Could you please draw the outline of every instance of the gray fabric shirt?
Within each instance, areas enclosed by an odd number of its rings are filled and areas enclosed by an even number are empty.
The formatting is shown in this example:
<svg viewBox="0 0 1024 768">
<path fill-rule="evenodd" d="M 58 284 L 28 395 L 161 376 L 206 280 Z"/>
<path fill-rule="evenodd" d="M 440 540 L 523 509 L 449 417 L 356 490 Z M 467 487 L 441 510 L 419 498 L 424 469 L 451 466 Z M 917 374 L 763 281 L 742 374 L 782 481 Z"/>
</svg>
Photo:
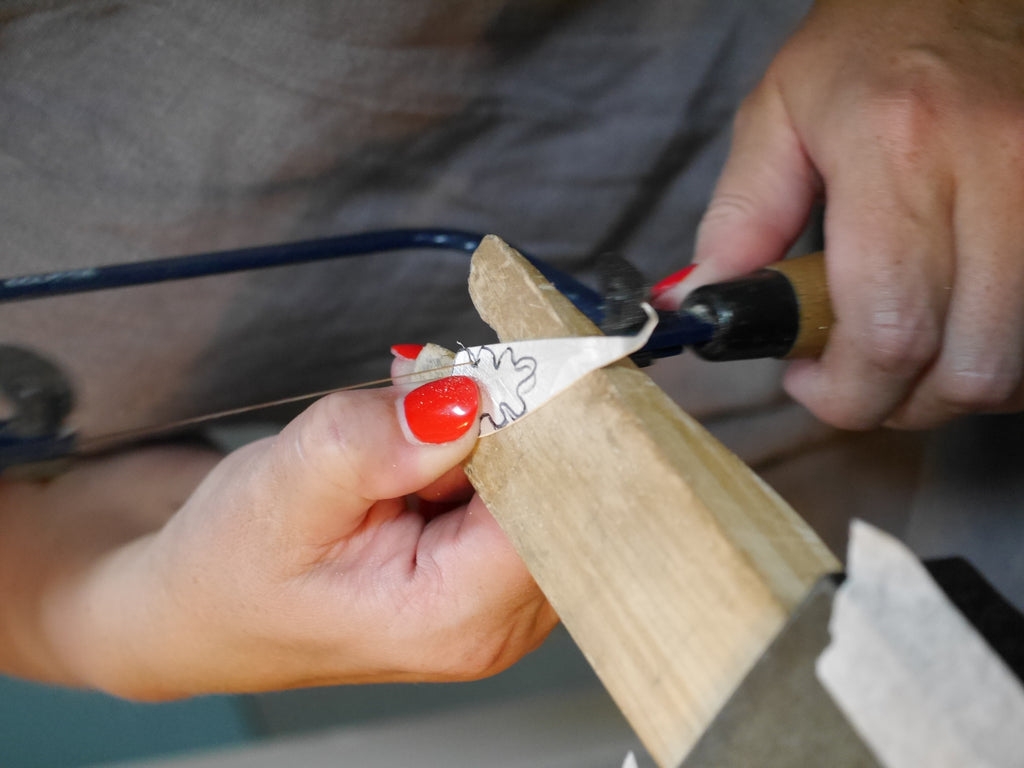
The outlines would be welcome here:
<svg viewBox="0 0 1024 768">
<path fill-rule="evenodd" d="M 495 233 L 564 268 L 584 273 L 597 251 L 616 246 L 655 279 L 686 264 L 694 228 L 724 155 L 732 112 L 801 12 L 803 4 L 741 2 L 478 0 L 419 3 L 373 0 L 339 2 L 177 2 L 148 3 L 59 2 L 5 18 L 0 39 L 0 234 L 5 274 L 85 266 L 398 226 L 448 226 Z M 392 342 L 474 342 L 484 334 L 465 295 L 466 259 L 460 254 L 414 253 L 1 307 L 3 336 L 48 351 L 75 376 L 79 402 L 74 421 L 87 435 L 385 375 Z"/>
</svg>

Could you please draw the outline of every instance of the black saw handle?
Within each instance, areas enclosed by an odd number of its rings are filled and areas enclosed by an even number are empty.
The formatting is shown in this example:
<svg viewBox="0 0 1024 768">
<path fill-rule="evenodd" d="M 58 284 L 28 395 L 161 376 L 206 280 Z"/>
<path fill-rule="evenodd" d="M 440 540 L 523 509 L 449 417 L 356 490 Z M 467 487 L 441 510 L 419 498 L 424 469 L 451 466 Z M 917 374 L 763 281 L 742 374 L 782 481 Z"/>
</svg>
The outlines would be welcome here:
<svg viewBox="0 0 1024 768">
<path fill-rule="evenodd" d="M 711 340 L 691 347 L 697 354 L 706 360 L 721 361 L 774 357 L 779 358 L 818 357 L 825 347 L 834 318 L 830 301 L 823 252 L 819 252 L 785 260 L 741 278 L 704 286 L 692 291 L 678 311 L 712 324 L 715 330 Z"/>
</svg>

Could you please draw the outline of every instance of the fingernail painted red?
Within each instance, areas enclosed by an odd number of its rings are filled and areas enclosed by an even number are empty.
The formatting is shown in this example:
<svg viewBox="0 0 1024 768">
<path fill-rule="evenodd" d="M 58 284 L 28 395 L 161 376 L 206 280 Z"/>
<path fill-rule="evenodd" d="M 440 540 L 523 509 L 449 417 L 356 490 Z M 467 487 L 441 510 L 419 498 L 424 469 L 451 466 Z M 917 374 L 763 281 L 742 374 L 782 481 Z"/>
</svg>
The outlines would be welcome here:
<svg viewBox="0 0 1024 768">
<path fill-rule="evenodd" d="M 673 287 L 679 284 L 691 274 L 697 265 L 691 264 L 685 268 L 665 278 L 654 285 L 651 289 L 650 294 L 652 299 L 656 299 Z"/>
<path fill-rule="evenodd" d="M 406 395 L 403 404 L 405 418 L 410 432 L 415 438 L 424 443 L 439 444 L 453 441 L 465 434 L 475 420 L 479 406 L 479 393 L 476 383 L 472 378 L 463 376 L 453 376 L 424 384 Z"/>
<path fill-rule="evenodd" d="M 423 349 L 425 345 L 415 344 L 399 344 L 391 346 L 391 352 L 394 356 L 408 360 L 415 360 Z"/>
</svg>

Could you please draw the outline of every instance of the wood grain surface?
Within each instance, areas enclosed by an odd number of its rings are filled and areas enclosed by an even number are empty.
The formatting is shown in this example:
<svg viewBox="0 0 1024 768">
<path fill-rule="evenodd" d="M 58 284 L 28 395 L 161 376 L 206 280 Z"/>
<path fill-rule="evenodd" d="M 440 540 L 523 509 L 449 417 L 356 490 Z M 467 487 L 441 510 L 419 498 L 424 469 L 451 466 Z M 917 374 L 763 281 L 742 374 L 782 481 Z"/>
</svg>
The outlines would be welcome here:
<svg viewBox="0 0 1024 768">
<path fill-rule="evenodd" d="M 511 539 L 578 645 L 657 763 L 664 768 L 678 764 L 793 609 L 821 573 L 837 570 L 839 563 L 798 515 L 747 467 L 682 410 L 640 370 L 627 360 L 593 373 L 526 418 L 480 442 L 467 466 L 468 476 Z M 514 250 L 493 235 L 483 242 L 473 258 L 469 289 L 479 312 L 504 340 L 596 334 L 598 330 Z"/>
</svg>

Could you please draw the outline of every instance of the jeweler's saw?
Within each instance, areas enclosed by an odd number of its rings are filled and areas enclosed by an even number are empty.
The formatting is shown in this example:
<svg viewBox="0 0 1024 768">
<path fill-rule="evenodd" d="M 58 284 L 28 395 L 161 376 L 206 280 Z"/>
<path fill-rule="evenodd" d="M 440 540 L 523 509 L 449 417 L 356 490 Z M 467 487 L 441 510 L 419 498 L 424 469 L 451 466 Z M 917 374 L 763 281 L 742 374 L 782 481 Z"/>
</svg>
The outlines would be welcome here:
<svg viewBox="0 0 1024 768">
<path fill-rule="evenodd" d="M 786 261 L 742 279 L 698 288 L 677 311 L 661 311 L 653 334 L 633 359 L 642 364 L 692 348 L 699 356 L 712 360 L 816 355 L 826 343 L 831 317 L 822 259 L 819 254 Z M 381 230 L 322 239 L 87 268 L 75 269 L 0 279 L 0 304 L 259 269 L 410 249 L 441 249 L 473 254 L 484 235 L 446 229 Z M 0 345 L 0 392 L 8 407 L 7 419 L 0 421 L 0 468 L 61 457 L 89 449 L 101 448 L 186 425 L 276 405 L 283 401 L 247 405 L 173 424 L 153 425 L 124 433 L 90 438 L 88 448 L 65 423 L 74 406 L 74 386 L 58 365 L 35 350 L 15 345 Z M 617 255 L 608 255 L 598 267 L 604 282 L 598 291 L 536 258 L 526 257 L 593 322 L 610 335 L 633 333 L 646 318 L 639 305 L 649 297 L 649 285 L 643 276 Z M 325 394 L 321 392 L 289 398 L 289 402 Z"/>
</svg>

